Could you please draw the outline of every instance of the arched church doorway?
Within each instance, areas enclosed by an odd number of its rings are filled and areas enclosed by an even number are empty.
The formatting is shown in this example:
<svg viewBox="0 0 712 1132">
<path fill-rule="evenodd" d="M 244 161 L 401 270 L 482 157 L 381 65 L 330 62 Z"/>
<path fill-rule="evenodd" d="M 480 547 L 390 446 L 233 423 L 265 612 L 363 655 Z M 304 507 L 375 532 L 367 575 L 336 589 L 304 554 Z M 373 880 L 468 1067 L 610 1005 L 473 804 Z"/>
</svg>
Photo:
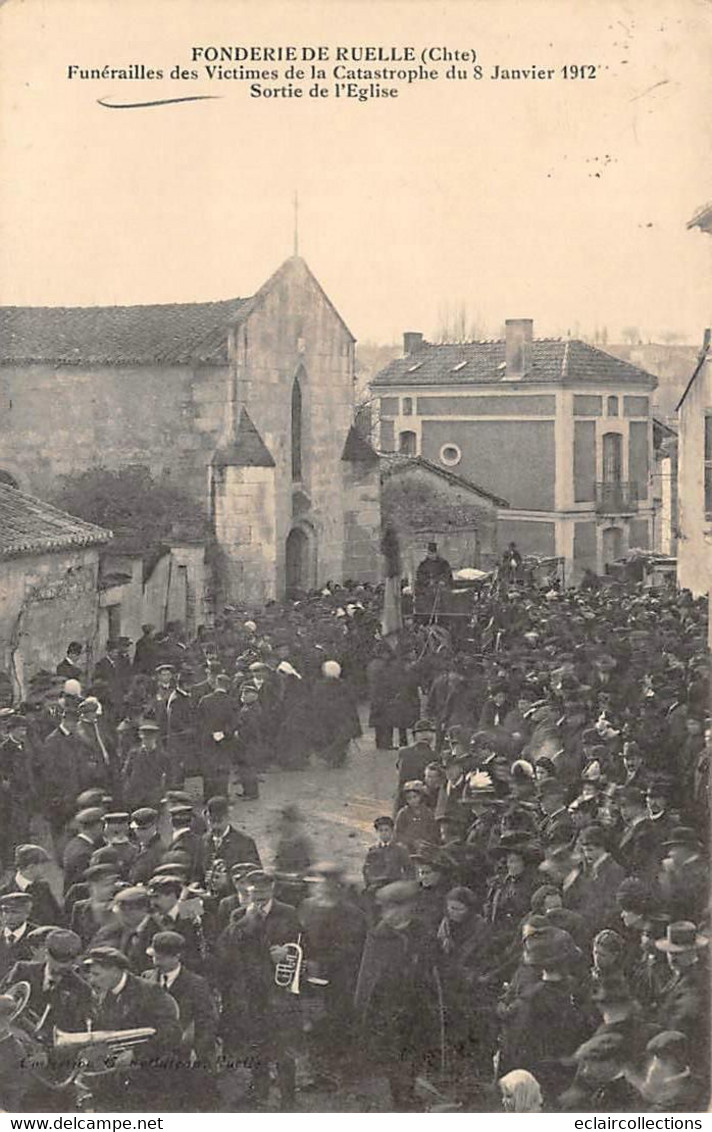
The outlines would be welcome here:
<svg viewBox="0 0 712 1132">
<path fill-rule="evenodd" d="M 314 587 L 315 583 L 314 558 L 312 541 L 304 529 L 296 527 L 290 531 L 286 541 L 286 557 L 285 580 L 286 596 L 289 598 L 300 592 L 306 591 Z"/>
</svg>

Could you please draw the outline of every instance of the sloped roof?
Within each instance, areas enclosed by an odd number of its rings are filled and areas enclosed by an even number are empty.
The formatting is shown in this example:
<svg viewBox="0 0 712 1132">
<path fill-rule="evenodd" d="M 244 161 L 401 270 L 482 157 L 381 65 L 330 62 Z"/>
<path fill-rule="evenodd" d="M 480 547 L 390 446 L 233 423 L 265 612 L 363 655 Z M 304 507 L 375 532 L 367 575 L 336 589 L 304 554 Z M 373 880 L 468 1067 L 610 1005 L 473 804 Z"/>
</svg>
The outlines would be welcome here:
<svg viewBox="0 0 712 1132">
<path fill-rule="evenodd" d="M 112 536 L 110 531 L 72 516 L 43 501 L 0 483 L 0 559 L 7 559 L 32 554 L 38 554 L 71 548 L 80 548 L 107 543 Z"/>
<path fill-rule="evenodd" d="M 341 457 L 342 461 L 354 463 L 367 463 L 374 464 L 379 462 L 378 454 L 368 441 L 359 433 L 356 427 L 352 425 L 349 430 Z"/>
<path fill-rule="evenodd" d="M 409 456 L 398 453 L 380 453 L 380 459 L 383 472 L 387 475 L 397 474 L 413 468 L 420 468 L 445 480 L 452 485 L 484 498 L 498 507 L 509 508 L 509 502 L 470 480 L 432 462 L 421 456 Z"/>
<path fill-rule="evenodd" d="M 227 362 L 227 329 L 241 322 L 264 301 L 283 272 L 296 267 L 305 272 L 353 340 L 353 335 L 305 261 L 299 257 L 290 257 L 269 278 L 252 297 L 193 303 L 178 303 L 120 306 L 69 307 L 0 307 L 0 364 L 49 363 L 59 365 L 119 365 L 207 363 L 222 364 Z"/>
<path fill-rule="evenodd" d="M 217 363 L 226 361 L 227 328 L 246 315 L 251 300 L 238 298 L 215 302 L 99 307 L 0 307 L 0 363 L 110 364 L 177 363 L 198 360 Z"/>
<path fill-rule="evenodd" d="M 377 374 L 371 383 L 374 387 L 489 384 L 500 383 L 509 389 L 526 383 L 574 384 L 579 382 L 623 385 L 628 384 L 647 384 L 651 389 L 656 387 L 658 378 L 634 365 L 580 340 L 536 339 L 532 342 L 532 364 L 530 372 L 517 381 L 505 381 L 505 340 L 438 345 L 427 343 L 411 354 L 393 361 Z"/>
<path fill-rule="evenodd" d="M 246 410 L 243 408 L 238 422 L 235 439 L 219 447 L 213 456 L 212 463 L 213 467 L 275 467 L 275 461 Z"/>
</svg>

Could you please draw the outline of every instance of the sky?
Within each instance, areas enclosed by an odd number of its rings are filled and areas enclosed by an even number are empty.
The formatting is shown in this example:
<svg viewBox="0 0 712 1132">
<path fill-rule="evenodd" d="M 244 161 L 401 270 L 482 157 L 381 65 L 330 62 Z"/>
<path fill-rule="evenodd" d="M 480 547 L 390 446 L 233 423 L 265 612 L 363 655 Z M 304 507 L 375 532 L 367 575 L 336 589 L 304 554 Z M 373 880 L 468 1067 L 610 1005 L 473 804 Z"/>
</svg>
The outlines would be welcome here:
<svg viewBox="0 0 712 1132">
<path fill-rule="evenodd" d="M 712 128 L 712 5 L 702 0 L 198 0 L 4 0 L 0 12 L 0 303 L 25 305 L 79 305 L 210 300 L 252 294 L 293 250 L 294 192 L 299 194 L 299 249 L 357 338 L 388 343 L 409 329 L 435 335 L 445 312 L 463 306 L 483 337 L 496 336 L 506 317 L 533 317 L 536 337 L 607 329 L 609 342 L 619 340 L 624 327 L 637 327 L 645 340 L 670 330 L 697 344 L 712 319 L 711 239 L 685 224 L 712 195 L 710 156 Z M 250 98 L 247 82 L 174 81 L 69 80 L 67 67 L 191 67 L 192 46 L 327 46 L 384 45 L 476 50 L 485 78 L 400 85 L 398 98 L 348 99 L 324 98 Z M 489 79 L 494 66 L 555 68 L 554 81 Z M 122 110 L 103 107 L 96 100 L 143 101 L 199 94 L 221 98 Z M 568 63 L 596 66 L 596 79 L 564 80 L 559 69 Z"/>
</svg>

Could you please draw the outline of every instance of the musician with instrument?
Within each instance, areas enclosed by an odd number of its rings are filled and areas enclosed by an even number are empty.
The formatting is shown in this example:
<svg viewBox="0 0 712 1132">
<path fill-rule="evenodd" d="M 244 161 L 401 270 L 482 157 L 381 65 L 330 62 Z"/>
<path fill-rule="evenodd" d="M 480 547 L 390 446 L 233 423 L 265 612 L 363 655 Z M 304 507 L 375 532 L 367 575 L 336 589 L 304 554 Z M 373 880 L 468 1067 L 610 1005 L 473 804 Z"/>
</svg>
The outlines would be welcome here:
<svg viewBox="0 0 712 1132">
<path fill-rule="evenodd" d="M 26 984 L 30 992 L 21 1017 L 22 1028 L 15 1029 L 30 1059 L 39 1057 L 48 1064 L 47 1071 L 37 1075 L 28 1091 L 26 1100 L 29 1111 L 66 1111 L 73 1106 L 74 1093 L 71 1087 L 71 1063 L 67 1072 L 67 1055 L 52 1048 L 52 1035 L 56 1027 L 64 1031 L 79 1032 L 86 1030 L 91 1011 L 91 991 L 85 980 L 77 973 L 76 963 L 82 949 L 81 941 L 75 933 L 64 929 L 56 929 L 47 935 L 45 946 L 47 955 L 46 961 L 21 961 L 16 963 L 3 982 L 3 987 L 11 992 L 19 984 Z"/>
<path fill-rule="evenodd" d="M 296 1074 L 294 1051 L 301 1033 L 300 995 L 298 985 L 301 949 L 296 947 L 301 929 L 295 909 L 274 899 L 274 878 L 262 872 L 252 872 L 247 883 L 247 905 L 236 910 L 217 943 L 217 970 L 223 1005 L 221 1032 L 226 1052 L 232 1058 L 244 1061 L 252 1070 L 250 1098 L 255 1107 L 263 1107 L 268 1099 L 271 1065 L 276 1064 L 282 1111 L 294 1111 Z"/>
<path fill-rule="evenodd" d="M 165 990 L 131 973 L 129 959 L 113 947 L 94 947 L 87 952 L 84 965 L 93 994 L 91 1013 L 93 1030 L 111 1034 L 137 1030 L 151 1033 L 138 1048 L 123 1050 L 116 1059 L 116 1068 L 111 1072 L 94 1078 L 90 1085 L 97 1111 L 161 1111 L 169 1106 L 182 1037 L 178 1007 L 172 996 Z"/>
</svg>

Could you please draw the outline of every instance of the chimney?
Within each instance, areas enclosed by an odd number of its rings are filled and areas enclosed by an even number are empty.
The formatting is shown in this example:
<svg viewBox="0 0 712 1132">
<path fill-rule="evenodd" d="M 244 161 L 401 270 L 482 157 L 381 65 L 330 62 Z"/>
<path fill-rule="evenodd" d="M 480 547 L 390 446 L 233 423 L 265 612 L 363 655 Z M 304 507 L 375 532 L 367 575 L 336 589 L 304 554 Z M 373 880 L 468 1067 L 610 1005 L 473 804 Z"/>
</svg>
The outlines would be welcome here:
<svg viewBox="0 0 712 1132">
<path fill-rule="evenodd" d="M 532 371 L 532 362 L 533 319 L 507 319 L 505 323 L 505 380 L 519 380 Z"/>
<path fill-rule="evenodd" d="M 403 347 L 404 357 L 414 353 L 422 346 L 423 340 L 423 334 L 419 332 L 414 332 L 410 331 L 403 334 Z"/>
</svg>

